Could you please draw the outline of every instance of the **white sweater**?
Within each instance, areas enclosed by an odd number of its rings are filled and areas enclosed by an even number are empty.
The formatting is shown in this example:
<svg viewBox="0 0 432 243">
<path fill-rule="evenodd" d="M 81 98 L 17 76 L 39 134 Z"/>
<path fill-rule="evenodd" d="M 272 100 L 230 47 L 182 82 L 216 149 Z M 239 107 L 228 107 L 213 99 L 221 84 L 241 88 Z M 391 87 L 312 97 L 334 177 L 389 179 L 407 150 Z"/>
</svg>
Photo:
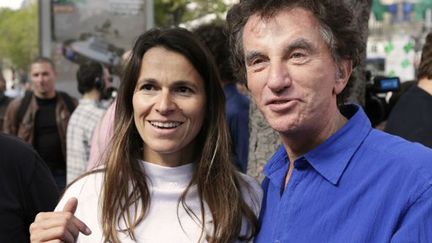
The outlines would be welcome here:
<svg viewBox="0 0 432 243">
<path fill-rule="evenodd" d="M 136 228 L 135 235 L 138 242 L 165 243 L 185 243 L 198 242 L 201 231 L 200 225 L 196 219 L 190 217 L 181 205 L 177 207 L 179 197 L 185 189 L 190 181 L 194 170 L 194 164 L 191 163 L 177 167 L 165 167 L 147 162 L 141 161 L 143 167 L 147 176 L 147 180 L 151 195 L 151 200 L 148 213 L 142 223 Z M 99 197 L 103 180 L 103 173 L 95 173 L 81 179 L 68 188 L 55 210 L 60 212 L 69 198 L 74 197 L 78 198 L 78 206 L 75 215 L 86 224 L 91 229 L 92 234 L 88 236 L 81 234 L 79 236 L 77 242 L 85 242 L 92 243 L 103 242 L 102 230 L 100 222 L 101 214 Z M 256 180 L 249 176 L 241 174 L 241 177 L 247 182 L 249 186 L 242 186 L 242 193 L 245 200 L 253 210 L 258 217 L 262 196 L 262 190 Z M 191 188 L 186 201 L 187 204 L 200 219 L 201 214 L 196 186 Z M 212 232 L 211 215 L 206 204 L 205 209 L 206 231 Z M 119 233 L 120 240 L 125 243 L 130 242 L 135 242 L 127 234 Z M 242 228 L 243 235 L 247 229 L 245 223 Z M 200 242 L 207 242 L 203 240 Z"/>
</svg>

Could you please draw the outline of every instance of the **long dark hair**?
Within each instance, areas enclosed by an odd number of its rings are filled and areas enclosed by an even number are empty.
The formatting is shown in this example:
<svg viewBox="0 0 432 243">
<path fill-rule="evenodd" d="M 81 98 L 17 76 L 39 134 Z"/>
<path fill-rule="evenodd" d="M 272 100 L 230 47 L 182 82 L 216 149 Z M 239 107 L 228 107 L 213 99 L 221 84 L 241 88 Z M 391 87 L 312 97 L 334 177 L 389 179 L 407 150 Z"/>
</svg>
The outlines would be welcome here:
<svg viewBox="0 0 432 243">
<path fill-rule="evenodd" d="M 102 224 L 105 241 L 114 242 L 119 242 L 117 234 L 118 230 L 122 230 L 128 233 L 131 238 L 135 240 L 134 229 L 144 218 L 149 207 L 150 199 L 149 189 L 145 179 L 145 172 L 140 165 L 138 159 L 142 158 L 142 150 L 143 142 L 134 124 L 132 98 L 139 75 L 143 56 L 150 49 L 154 47 L 162 47 L 180 54 L 187 58 L 198 72 L 205 83 L 206 103 L 206 109 L 204 123 L 196 139 L 197 164 L 192 180 L 180 198 L 178 203 L 187 211 L 190 216 L 199 218 L 202 223 L 201 238 L 205 237 L 210 242 L 231 242 L 240 238 L 251 239 L 256 232 L 257 220 L 253 212 L 242 197 L 240 187 L 246 185 L 234 168 L 230 154 L 229 136 L 224 113 L 224 96 L 215 65 L 208 51 L 189 31 L 180 28 L 164 29 L 153 29 L 139 36 L 133 48 L 131 56 L 126 65 L 117 100 L 114 135 L 105 158 L 106 168 L 102 198 Z M 195 184 L 197 188 L 201 209 L 201 216 L 195 215 L 186 203 L 186 196 Z M 204 224 L 204 204 L 207 204 L 212 215 L 213 225 L 213 231 L 211 235 L 205 235 Z M 242 219 L 246 219 L 250 229 L 245 236 L 240 236 Z M 126 223 L 126 229 L 119 229 L 118 223 L 122 220 Z M 132 215 L 130 208 L 135 208 L 137 213 Z"/>
</svg>

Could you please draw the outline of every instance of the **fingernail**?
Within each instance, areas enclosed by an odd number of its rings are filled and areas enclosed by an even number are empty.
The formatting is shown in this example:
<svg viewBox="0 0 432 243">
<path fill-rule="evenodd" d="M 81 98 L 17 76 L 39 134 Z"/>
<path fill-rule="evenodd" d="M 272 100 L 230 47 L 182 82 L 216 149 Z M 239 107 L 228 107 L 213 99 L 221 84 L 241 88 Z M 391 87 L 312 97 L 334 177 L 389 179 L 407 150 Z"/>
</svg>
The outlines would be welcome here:
<svg viewBox="0 0 432 243">
<path fill-rule="evenodd" d="M 84 234 L 85 233 L 87 235 L 91 234 L 92 233 L 90 229 L 87 227 L 86 226 Z"/>
</svg>

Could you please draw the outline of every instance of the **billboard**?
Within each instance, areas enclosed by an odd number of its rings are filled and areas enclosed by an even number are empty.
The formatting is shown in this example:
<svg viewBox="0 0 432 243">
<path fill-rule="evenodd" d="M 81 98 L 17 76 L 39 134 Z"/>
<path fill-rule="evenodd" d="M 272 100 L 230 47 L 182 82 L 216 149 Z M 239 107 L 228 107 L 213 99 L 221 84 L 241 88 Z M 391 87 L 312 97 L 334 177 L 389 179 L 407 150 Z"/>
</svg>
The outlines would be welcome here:
<svg viewBox="0 0 432 243">
<path fill-rule="evenodd" d="M 135 39 L 148 28 L 146 4 L 146 0 L 53 0 L 51 8 L 52 14 L 52 35 L 53 43 L 52 53 L 53 59 L 56 63 L 59 76 L 58 86 L 66 85 L 72 87 L 63 87 L 68 91 L 77 94 L 76 89 L 75 73 L 79 63 L 88 60 L 97 61 L 104 64 L 109 67 L 114 74 L 118 73 L 121 61 L 121 57 L 124 52 L 131 48 Z"/>
</svg>

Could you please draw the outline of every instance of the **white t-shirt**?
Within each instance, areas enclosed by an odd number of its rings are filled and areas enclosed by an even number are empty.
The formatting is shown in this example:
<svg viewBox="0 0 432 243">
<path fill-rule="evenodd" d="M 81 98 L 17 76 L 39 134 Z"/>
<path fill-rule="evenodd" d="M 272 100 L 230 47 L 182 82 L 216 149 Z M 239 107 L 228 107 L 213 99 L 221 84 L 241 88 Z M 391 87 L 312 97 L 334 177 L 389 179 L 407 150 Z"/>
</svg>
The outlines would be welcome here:
<svg viewBox="0 0 432 243">
<path fill-rule="evenodd" d="M 151 196 L 149 211 L 145 218 L 137 227 L 134 233 L 138 241 L 133 241 L 126 233 L 119 233 L 119 237 L 121 242 L 125 243 L 129 242 L 184 243 L 198 242 L 201 232 L 200 221 L 201 213 L 196 186 L 192 187 L 186 200 L 187 204 L 199 219 L 191 218 L 185 210 L 182 205 L 178 205 L 178 200 L 190 181 L 194 170 L 194 164 L 192 163 L 176 167 L 165 167 L 147 162 L 141 161 L 142 166 L 147 176 L 147 180 Z M 91 229 L 92 234 L 88 236 L 81 234 L 79 236 L 77 242 L 85 242 L 92 243 L 103 242 L 102 230 L 100 222 L 101 216 L 99 197 L 103 180 L 103 173 L 95 173 L 81 179 L 69 187 L 60 201 L 55 210 L 60 212 L 69 198 L 74 197 L 78 198 L 78 205 L 75 216 L 84 222 Z M 244 185 L 241 189 L 244 199 L 258 217 L 262 198 L 262 190 L 256 180 L 249 176 L 242 174 L 240 175 L 248 185 Z M 205 211 L 206 231 L 212 232 L 211 214 L 205 204 Z M 243 224 L 242 229 L 243 235 L 247 231 L 246 224 Z M 203 238 L 201 242 L 207 242 Z"/>
</svg>

